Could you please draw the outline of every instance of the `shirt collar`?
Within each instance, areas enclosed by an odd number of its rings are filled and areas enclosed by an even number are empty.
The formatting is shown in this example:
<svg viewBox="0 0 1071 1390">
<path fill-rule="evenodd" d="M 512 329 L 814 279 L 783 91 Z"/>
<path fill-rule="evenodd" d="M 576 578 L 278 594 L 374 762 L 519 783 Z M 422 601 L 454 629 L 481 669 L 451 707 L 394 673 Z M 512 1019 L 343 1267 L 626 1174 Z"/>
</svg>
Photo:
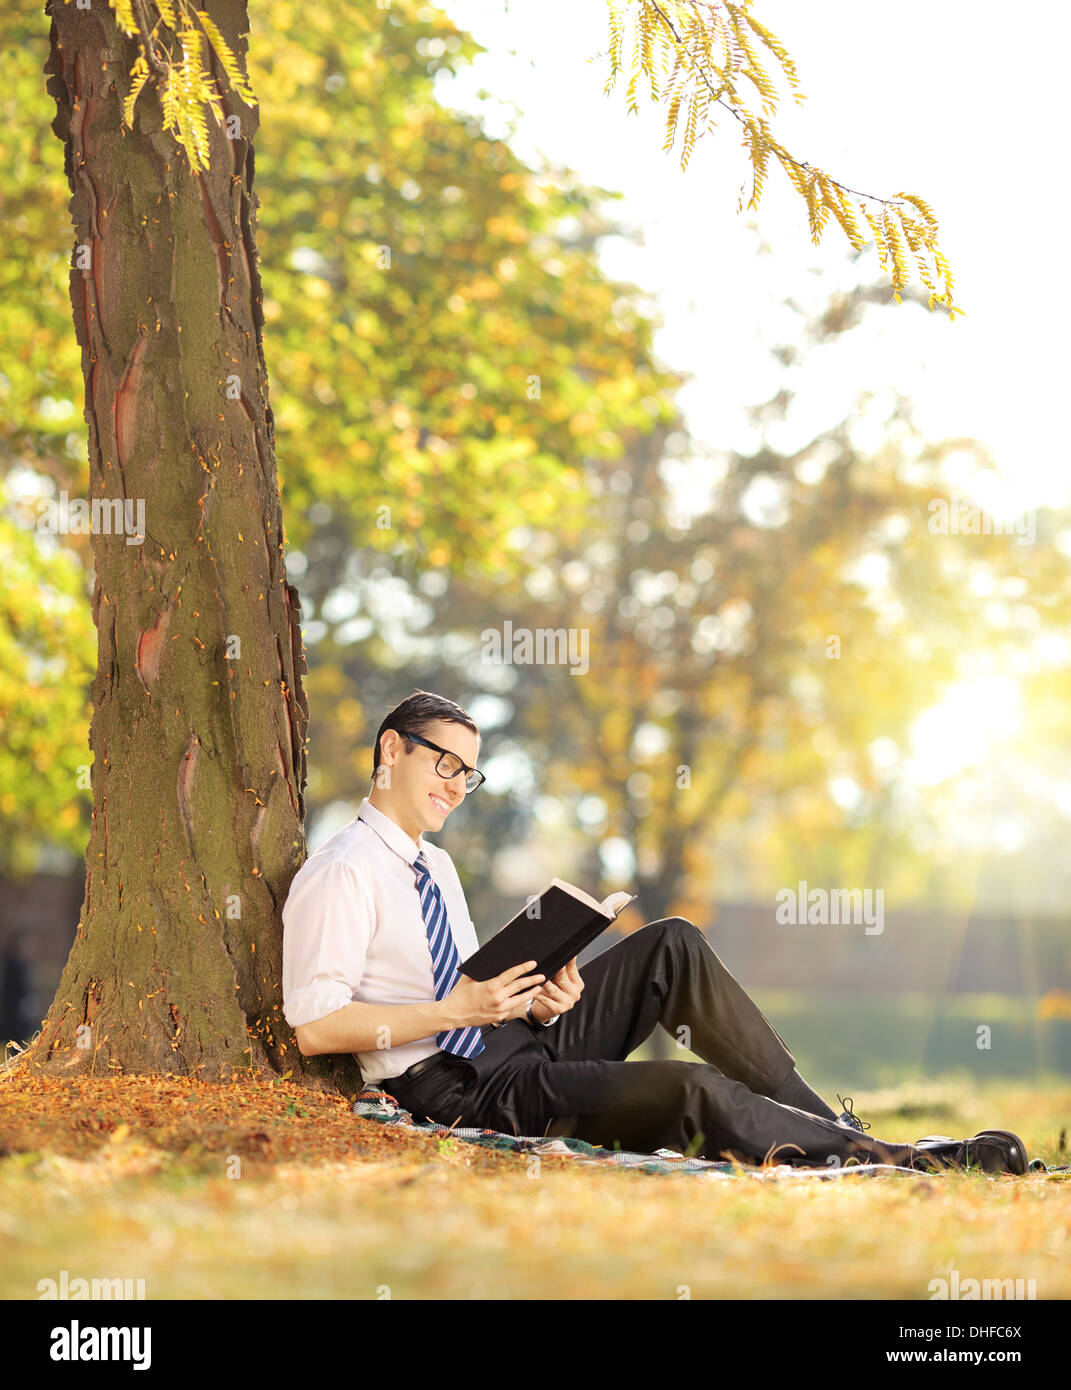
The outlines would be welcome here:
<svg viewBox="0 0 1071 1390">
<path fill-rule="evenodd" d="M 419 853 L 423 853 L 427 847 L 422 837 L 416 842 L 394 821 L 370 802 L 369 797 L 364 797 L 357 812 L 357 817 L 366 822 L 379 836 L 389 848 L 405 860 L 409 865 L 413 865 Z"/>
</svg>

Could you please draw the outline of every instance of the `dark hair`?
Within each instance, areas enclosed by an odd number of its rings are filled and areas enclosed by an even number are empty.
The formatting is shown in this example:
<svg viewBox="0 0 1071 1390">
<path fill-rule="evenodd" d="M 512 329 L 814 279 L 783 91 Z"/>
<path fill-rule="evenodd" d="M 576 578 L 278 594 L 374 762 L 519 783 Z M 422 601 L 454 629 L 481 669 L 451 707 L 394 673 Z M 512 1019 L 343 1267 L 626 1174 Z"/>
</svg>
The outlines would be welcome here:
<svg viewBox="0 0 1071 1390">
<path fill-rule="evenodd" d="M 373 780 L 379 766 L 382 734 L 389 730 L 406 730 L 422 735 L 428 726 L 438 721 L 459 723 L 478 735 L 478 727 L 467 712 L 456 703 L 446 698 L 427 691 L 417 690 L 408 696 L 385 717 L 378 730 L 373 751 Z M 413 745 L 406 743 L 406 754 L 412 751 Z"/>
</svg>

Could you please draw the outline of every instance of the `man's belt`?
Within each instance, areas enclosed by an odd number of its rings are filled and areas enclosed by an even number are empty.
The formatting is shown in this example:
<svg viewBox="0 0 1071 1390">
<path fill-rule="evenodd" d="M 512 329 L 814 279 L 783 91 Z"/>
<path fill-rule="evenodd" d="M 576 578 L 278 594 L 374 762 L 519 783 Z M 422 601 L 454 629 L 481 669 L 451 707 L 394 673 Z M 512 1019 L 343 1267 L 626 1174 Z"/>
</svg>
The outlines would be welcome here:
<svg viewBox="0 0 1071 1390">
<path fill-rule="evenodd" d="M 439 1051 L 413 1064 L 397 1077 L 388 1079 L 396 1081 L 412 1081 L 425 1072 L 442 1065 L 444 1059 L 452 1055 L 443 1051 Z"/>
<path fill-rule="evenodd" d="M 398 1076 L 383 1079 L 376 1084 L 390 1091 L 392 1086 L 398 1083 L 412 1082 L 427 1071 L 459 1061 L 467 1061 L 448 1052 L 441 1050 L 413 1064 Z M 498 1028 L 508 1028 L 510 1023 L 524 1022 L 520 1032 L 524 1039 L 530 1038 L 534 1031 L 542 1032 L 541 1025 L 537 1030 L 522 1020 L 509 1020 L 500 1024 L 483 1025 L 484 1040 Z M 471 1068 L 472 1064 L 468 1061 L 467 1065 Z"/>
<path fill-rule="evenodd" d="M 390 1084 L 411 1082 L 426 1072 L 457 1060 L 454 1054 L 441 1050 L 413 1064 L 402 1073 L 397 1076 L 383 1079 L 379 1084 L 389 1090 Z"/>
</svg>

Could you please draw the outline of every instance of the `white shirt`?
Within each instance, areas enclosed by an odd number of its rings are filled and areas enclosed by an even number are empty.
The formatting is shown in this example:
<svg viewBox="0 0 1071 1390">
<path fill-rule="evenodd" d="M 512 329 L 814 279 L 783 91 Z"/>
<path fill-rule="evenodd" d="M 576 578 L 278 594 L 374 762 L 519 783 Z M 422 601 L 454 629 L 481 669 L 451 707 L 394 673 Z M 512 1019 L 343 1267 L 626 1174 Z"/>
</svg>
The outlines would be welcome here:
<svg viewBox="0 0 1071 1390">
<path fill-rule="evenodd" d="M 365 797 L 355 817 L 306 860 L 293 878 L 283 912 L 283 1014 L 291 1027 L 315 1021 L 353 1002 L 390 1004 L 425 1003 L 436 998 L 432 960 L 412 864 L 421 851 L 442 894 L 461 963 L 475 952 L 478 942 L 459 878 L 448 852 L 421 837 L 417 842 Z M 441 1050 L 434 1034 L 410 1042 L 355 1054 L 366 1084 L 397 1075 L 416 1062 Z"/>
</svg>

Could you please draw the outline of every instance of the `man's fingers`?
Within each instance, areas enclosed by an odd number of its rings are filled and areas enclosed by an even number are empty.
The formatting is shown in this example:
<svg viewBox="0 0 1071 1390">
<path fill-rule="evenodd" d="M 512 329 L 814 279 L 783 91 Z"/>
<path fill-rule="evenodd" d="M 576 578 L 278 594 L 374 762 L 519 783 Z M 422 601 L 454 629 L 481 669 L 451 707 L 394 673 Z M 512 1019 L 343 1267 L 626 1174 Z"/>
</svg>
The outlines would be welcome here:
<svg viewBox="0 0 1071 1390">
<path fill-rule="evenodd" d="M 534 970 L 538 962 L 535 960 L 529 960 L 507 970 L 503 972 L 498 978 L 502 981 L 507 983 L 513 981 L 526 972 Z"/>
<path fill-rule="evenodd" d="M 504 971 L 495 979 L 494 984 L 510 989 L 522 986 L 526 980 L 538 978 L 542 980 L 546 976 L 526 973 L 533 970 L 537 962 L 532 960 Z"/>
<path fill-rule="evenodd" d="M 549 980 L 541 987 L 547 1001 L 560 1006 L 564 1004 L 571 1007 L 577 1000 L 580 992 L 561 988 Z"/>
<path fill-rule="evenodd" d="M 525 990 L 531 988 L 538 989 L 542 988 L 545 982 L 545 977 L 541 975 L 526 976 L 522 979 L 514 979 L 508 987 L 509 996 L 518 999 Z"/>
</svg>

